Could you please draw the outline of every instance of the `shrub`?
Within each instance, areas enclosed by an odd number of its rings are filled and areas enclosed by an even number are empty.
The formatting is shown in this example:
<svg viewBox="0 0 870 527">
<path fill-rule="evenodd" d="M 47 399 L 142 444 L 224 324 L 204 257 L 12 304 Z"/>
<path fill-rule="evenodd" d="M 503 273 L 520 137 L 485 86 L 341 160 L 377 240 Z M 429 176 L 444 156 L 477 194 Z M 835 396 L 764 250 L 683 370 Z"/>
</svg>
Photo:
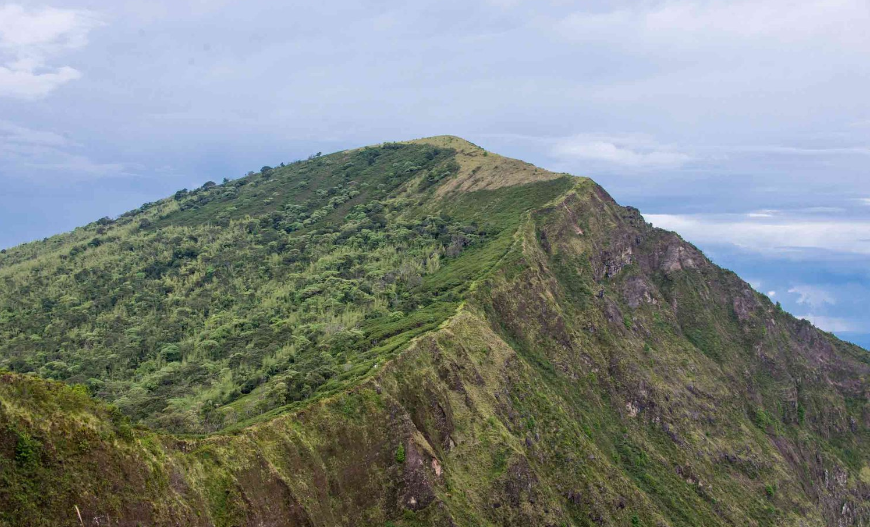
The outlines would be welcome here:
<svg viewBox="0 0 870 527">
<path fill-rule="evenodd" d="M 396 451 L 395 456 L 396 462 L 400 464 L 404 463 L 404 462 L 406 458 L 406 454 L 404 446 L 400 443 Z"/>
<path fill-rule="evenodd" d="M 39 458 L 39 453 L 42 446 L 40 442 L 33 438 L 26 432 L 16 432 L 17 438 L 15 449 L 15 459 L 18 464 L 22 466 L 31 466 L 37 463 Z"/>
<path fill-rule="evenodd" d="M 178 346 L 174 344 L 170 344 L 165 346 L 161 349 L 161 353 L 163 357 L 166 362 L 177 362 L 182 360 L 182 354 Z"/>
</svg>

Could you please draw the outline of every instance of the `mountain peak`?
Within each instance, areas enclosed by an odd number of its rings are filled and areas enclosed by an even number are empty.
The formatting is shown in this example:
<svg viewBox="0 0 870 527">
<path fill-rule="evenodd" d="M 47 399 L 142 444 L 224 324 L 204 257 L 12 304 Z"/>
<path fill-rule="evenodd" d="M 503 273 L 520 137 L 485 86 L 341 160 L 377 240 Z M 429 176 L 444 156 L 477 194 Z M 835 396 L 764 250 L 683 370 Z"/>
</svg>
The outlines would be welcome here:
<svg viewBox="0 0 870 527">
<path fill-rule="evenodd" d="M 567 175 L 563 173 L 555 173 L 517 159 L 502 156 L 491 152 L 465 139 L 451 135 L 441 135 L 408 141 L 409 144 L 423 144 L 452 149 L 456 152 L 455 159 L 460 168 L 456 176 L 439 188 L 436 194 L 440 197 L 457 191 L 466 192 L 481 190 L 492 190 L 505 187 L 558 179 Z"/>
<path fill-rule="evenodd" d="M 485 149 L 461 137 L 453 135 L 439 135 L 410 140 L 403 142 L 411 144 L 425 144 L 435 146 L 441 148 L 450 148 L 460 152 L 466 153 L 479 151 L 484 153 Z"/>
</svg>

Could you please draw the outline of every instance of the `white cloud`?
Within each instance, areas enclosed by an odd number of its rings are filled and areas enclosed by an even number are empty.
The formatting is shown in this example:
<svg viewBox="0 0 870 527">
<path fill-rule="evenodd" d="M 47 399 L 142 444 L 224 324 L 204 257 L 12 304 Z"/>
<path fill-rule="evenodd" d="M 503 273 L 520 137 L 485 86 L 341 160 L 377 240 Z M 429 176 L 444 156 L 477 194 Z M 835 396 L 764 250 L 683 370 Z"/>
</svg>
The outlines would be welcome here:
<svg viewBox="0 0 870 527">
<path fill-rule="evenodd" d="M 870 206 L 870 198 L 862 198 L 858 200 L 858 201 L 865 205 Z"/>
<path fill-rule="evenodd" d="M 789 293 L 798 295 L 797 304 L 806 305 L 815 308 L 819 308 L 825 305 L 835 305 L 837 302 L 835 297 L 829 292 L 821 287 L 808 285 L 797 285 L 788 290 Z"/>
<path fill-rule="evenodd" d="M 771 297 L 771 298 L 776 296 L 777 292 L 775 291 L 769 291 L 767 294 L 767 296 Z"/>
<path fill-rule="evenodd" d="M 81 77 L 81 72 L 70 66 L 50 66 L 48 62 L 66 52 L 86 45 L 88 32 L 102 23 L 95 15 L 88 11 L 47 7 L 36 9 L 29 9 L 17 4 L 0 5 L 0 96 L 24 99 L 35 99 L 44 97 L 59 86 Z"/>
<path fill-rule="evenodd" d="M 747 216 L 751 218 L 770 218 L 775 216 L 779 211 L 771 209 L 764 209 L 762 210 L 756 211 L 748 213 Z"/>
<path fill-rule="evenodd" d="M 61 67 L 57 71 L 48 73 L 36 73 L 32 70 L 17 70 L 0 65 L 0 96 L 6 96 L 24 99 L 33 99 L 42 98 L 61 85 L 81 77 L 81 72 L 70 67 Z"/>
<path fill-rule="evenodd" d="M 807 320 L 818 328 L 828 332 L 855 332 L 861 330 L 859 326 L 853 322 L 846 319 L 833 317 L 813 315 L 800 315 L 796 318 Z"/>
<path fill-rule="evenodd" d="M 687 215 L 647 214 L 646 219 L 658 227 L 675 231 L 694 243 L 730 244 L 757 252 L 766 253 L 781 253 L 788 249 L 816 249 L 846 253 L 870 255 L 870 221 L 810 221 L 802 219 L 771 221 L 745 220 L 739 215 Z"/>
<path fill-rule="evenodd" d="M 636 168 L 662 168 L 680 166 L 692 160 L 689 155 L 666 148 L 649 141 L 632 137 L 597 136 L 593 135 L 577 135 L 572 137 L 557 139 L 551 150 L 551 154 L 559 158 L 602 162 Z"/>
</svg>

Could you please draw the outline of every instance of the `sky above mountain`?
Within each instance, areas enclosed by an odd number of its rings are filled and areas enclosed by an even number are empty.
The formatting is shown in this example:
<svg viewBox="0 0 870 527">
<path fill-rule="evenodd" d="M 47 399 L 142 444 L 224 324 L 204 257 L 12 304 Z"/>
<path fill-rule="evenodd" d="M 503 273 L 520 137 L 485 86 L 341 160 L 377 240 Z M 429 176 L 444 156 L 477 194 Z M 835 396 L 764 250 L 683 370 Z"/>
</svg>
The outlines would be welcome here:
<svg viewBox="0 0 870 527">
<path fill-rule="evenodd" d="M 61 1 L 0 3 L 0 248 L 41 238 L 211 180 L 238 177 L 261 166 L 365 144 L 441 134 L 459 135 L 491 150 L 555 170 L 594 177 L 622 203 L 638 207 L 655 225 L 676 230 L 795 314 L 865 346 L 870 346 L 870 105 L 870 5 L 864 0 L 809 0 L 594 2 L 495 0 L 484 2 L 325 2 L 131 1 Z"/>
</svg>

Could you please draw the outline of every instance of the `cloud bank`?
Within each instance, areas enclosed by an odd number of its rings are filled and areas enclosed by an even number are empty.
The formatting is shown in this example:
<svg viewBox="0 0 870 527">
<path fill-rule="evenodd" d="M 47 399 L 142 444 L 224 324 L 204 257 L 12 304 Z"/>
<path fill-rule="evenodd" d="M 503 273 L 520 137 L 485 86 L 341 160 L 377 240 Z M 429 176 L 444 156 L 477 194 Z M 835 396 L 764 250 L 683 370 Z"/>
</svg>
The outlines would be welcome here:
<svg viewBox="0 0 870 527">
<path fill-rule="evenodd" d="M 812 221 L 802 218 L 791 220 L 770 221 L 769 216 L 756 216 L 747 220 L 741 220 L 739 215 L 702 215 L 645 214 L 646 219 L 658 227 L 678 232 L 688 240 L 701 244 L 728 244 L 760 253 L 784 255 L 791 250 L 811 249 L 831 252 L 870 255 L 870 221 L 848 221 L 822 220 Z"/>
<path fill-rule="evenodd" d="M 821 287 L 809 285 L 797 285 L 788 290 L 789 293 L 798 295 L 797 304 L 806 305 L 815 308 L 820 308 L 826 305 L 836 305 L 837 301 L 833 294 Z"/>
<path fill-rule="evenodd" d="M 568 159 L 578 161 L 599 161 L 631 168 L 659 168 L 678 167 L 690 161 L 691 157 L 686 154 L 668 149 L 648 140 L 640 140 L 635 137 L 623 137 L 584 135 L 577 135 L 572 137 L 557 139 L 551 150 L 553 156 L 564 160 Z"/>
<path fill-rule="evenodd" d="M 38 180 L 51 184 L 61 179 L 65 181 L 86 180 L 103 177 L 126 176 L 132 175 L 128 166 L 118 162 L 105 163 L 93 161 L 88 155 L 81 153 L 85 146 L 53 131 L 38 130 L 23 127 L 7 121 L 0 120 L 0 172 L 12 177 L 28 179 L 34 182 Z"/>
</svg>

